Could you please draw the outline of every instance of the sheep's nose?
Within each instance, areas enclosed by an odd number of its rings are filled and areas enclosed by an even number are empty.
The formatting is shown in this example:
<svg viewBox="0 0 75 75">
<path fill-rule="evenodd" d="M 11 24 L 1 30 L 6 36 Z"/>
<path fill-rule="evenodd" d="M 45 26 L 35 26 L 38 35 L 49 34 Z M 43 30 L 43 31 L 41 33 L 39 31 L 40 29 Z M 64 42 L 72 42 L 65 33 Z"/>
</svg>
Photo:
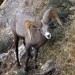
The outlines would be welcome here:
<svg viewBox="0 0 75 75">
<path fill-rule="evenodd" d="M 51 39 L 51 34 L 48 32 L 46 32 L 46 37 L 47 39 Z"/>
<path fill-rule="evenodd" d="M 51 34 L 48 34 L 47 36 L 50 40 L 51 38 Z"/>
<path fill-rule="evenodd" d="M 48 39 L 50 36 L 51 35 L 47 35 Z"/>
</svg>

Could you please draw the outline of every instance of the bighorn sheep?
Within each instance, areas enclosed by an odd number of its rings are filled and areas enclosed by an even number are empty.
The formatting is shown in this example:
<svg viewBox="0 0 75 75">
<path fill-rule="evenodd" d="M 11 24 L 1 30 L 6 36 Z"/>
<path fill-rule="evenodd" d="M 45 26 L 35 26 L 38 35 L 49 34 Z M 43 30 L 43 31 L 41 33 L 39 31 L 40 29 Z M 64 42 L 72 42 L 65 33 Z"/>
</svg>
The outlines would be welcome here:
<svg viewBox="0 0 75 75">
<path fill-rule="evenodd" d="M 24 40 L 24 44 L 26 48 L 26 52 L 27 56 L 26 60 L 25 69 L 26 73 L 28 70 L 28 63 L 29 59 L 31 56 L 30 50 L 32 46 L 33 47 L 36 49 L 35 55 L 35 69 L 37 67 L 37 63 L 36 62 L 37 62 L 38 50 L 39 48 L 45 44 L 48 39 L 51 39 L 51 35 L 49 27 L 49 24 L 52 18 L 55 18 L 60 25 L 62 25 L 62 24 L 59 18 L 54 9 L 55 8 L 51 8 L 47 10 L 46 11 L 44 14 L 42 19 L 41 20 L 37 18 L 35 20 L 35 17 L 28 14 L 24 12 L 18 13 L 15 15 L 14 14 L 14 18 L 12 20 L 11 27 L 14 34 L 15 41 L 16 51 L 17 65 L 20 66 L 20 63 L 18 57 L 18 44 L 19 38 L 22 38 Z"/>
</svg>

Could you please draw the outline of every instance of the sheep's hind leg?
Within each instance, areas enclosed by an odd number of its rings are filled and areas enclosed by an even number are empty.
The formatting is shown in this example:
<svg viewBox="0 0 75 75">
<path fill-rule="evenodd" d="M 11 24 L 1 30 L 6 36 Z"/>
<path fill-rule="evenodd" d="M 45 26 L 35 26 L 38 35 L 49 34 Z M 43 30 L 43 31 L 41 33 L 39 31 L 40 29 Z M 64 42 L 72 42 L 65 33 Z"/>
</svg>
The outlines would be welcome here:
<svg viewBox="0 0 75 75">
<path fill-rule="evenodd" d="M 37 56 L 38 58 L 38 49 L 36 49 L 35 52 L 35 61 L 34 59 L 35 63 L 34 68 L 37 69 L 38 67 L 37 63 L 38 61 Z"/>
<path fill-rule="evenodd" d="M 27 75 L 29 68 L 29 66 L 28 66 L 30 55 L 30 51 L 31 47 L 26 47 L 26 51 L 27 57 L 26 58 L 25 69 L 24 69 Z"/>
<path fill-rule="evenodd" d="M 17 62 L 17 67 L 20 68 L 21 67 L 18 56 L 18 46 L 19 38 L 16 34 L 15 36 L 15 45 L 16 49 L 15 49 Z"/>
</svg>

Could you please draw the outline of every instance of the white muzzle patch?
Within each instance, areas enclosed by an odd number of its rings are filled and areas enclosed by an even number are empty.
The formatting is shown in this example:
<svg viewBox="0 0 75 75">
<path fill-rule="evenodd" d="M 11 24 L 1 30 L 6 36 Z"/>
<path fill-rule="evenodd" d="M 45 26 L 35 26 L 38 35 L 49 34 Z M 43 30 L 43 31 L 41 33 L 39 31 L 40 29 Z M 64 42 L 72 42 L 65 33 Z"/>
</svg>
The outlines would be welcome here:
<svg viewBox="0 0 75 75">
<path fill-rule="evenodd" d="M 47 39 L 51 39 L 51 35 L 48 31 L 47 33 L 46 31 L 45 36 Z"/>
</svg>

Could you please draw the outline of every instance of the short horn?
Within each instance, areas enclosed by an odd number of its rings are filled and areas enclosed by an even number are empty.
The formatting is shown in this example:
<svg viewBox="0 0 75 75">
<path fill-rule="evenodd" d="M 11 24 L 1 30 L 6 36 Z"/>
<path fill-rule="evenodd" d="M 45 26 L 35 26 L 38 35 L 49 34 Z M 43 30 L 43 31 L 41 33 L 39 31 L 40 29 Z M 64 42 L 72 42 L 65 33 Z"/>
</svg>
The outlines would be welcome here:
<svg viewBox="0 0 75 75">
<path fill-rule="evenodd" d="M 53 9 L 51 8 L 47 10 L 46 10 L 41 21 L 45 23 L 49 23 L 50 19 L 50 15 L 49 17 L 50 11 Z"/>
<path fill-rule="evenodd" d="M 27 31 L 30 38 L 31 40 L 30 28 L 30 21 L 26 20 L 25 22 L 25 26 Z"/>
<path fill-rule="evenodd" d="M 62 22 L 61 22 L 59 17 L 55 11 L 56 10 L 52 10 L 51 15 L 52 17 L 56 19 L 60 26 L 61 24 L 62 26 Z"/>
<path fill-rule="evenodd" d="M 30 38 L 31 39 L 30 27 L 32 26 L 36 28 L 37 28 L 37 27 L 34 22 L 27 20 L 25 20 L 25 26 Z"/>
<path fill-rule="evenodd" d="M 54 8 L 51 7 L 47 10 L 46 11 L 43 16 L 42 21 L 45 23 L 49 23 L 50 22 L 52 17 L 56 19 L 59 24 L 62 25 L 62 22 L 61 22 L 59 17 L 54 9 Z"/>
</svg>

